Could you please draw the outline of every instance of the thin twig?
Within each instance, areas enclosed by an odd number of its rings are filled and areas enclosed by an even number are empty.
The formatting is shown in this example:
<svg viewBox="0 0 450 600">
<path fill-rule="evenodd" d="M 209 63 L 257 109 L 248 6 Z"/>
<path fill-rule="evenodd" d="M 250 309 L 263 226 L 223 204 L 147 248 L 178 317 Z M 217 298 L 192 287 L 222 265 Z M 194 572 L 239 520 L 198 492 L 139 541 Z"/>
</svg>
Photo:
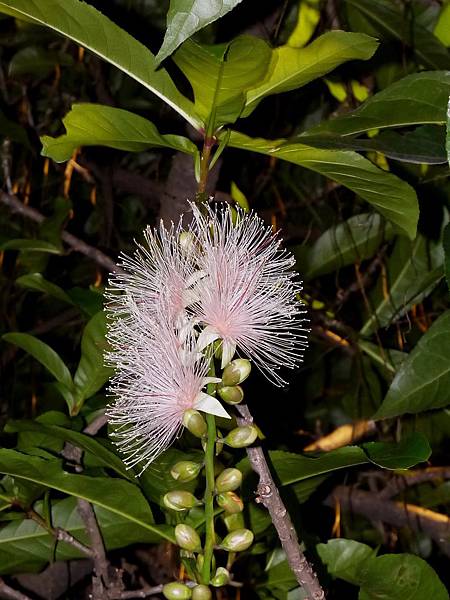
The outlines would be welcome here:
<svg viewBox="0 0 450 600">
<path fill-rule="evenodd" d="M 14 589 L 7 585 L 0 576 L 0 597 L 4 598 L 8 600 L 31 600 L 30 597 Z"/>
<path fill-rule="evenodd" d="M 113 260 L 106 255 L 101 251 L 66 231 L 62 231 L 61 238 L 74 250 L 83 254 L 105 269 L 110 272 L 119 272 L 120 270 L 116 265 Z M 0 202 L 10 209 L 14 213 L 18 214 L 39 224 L 45 220 L 45 216 L 37 210 L 23 203 L 16 196 L 0 191 Z"/>
<path fill-rule="evenodd" d="M 443 467 L 432 467 L 420 470 L 406 472 L 405 475 L 393 475 L 384 488 L 379 493 L 377 497 L 387 499 L 400 493 L 407 488 L 421 483 L 439 480 L 439 479 L 446 480 L 450 479 L 450 467 L 447 466 Z"/>
<path fill-rule="evenodd" d="M 258 495 L 256 501 L 262 504 L 268 510 L 287 558 L 288 563 L 298 582 L 308 595 L 309 600 L 321 600 L 325 598 L 325 593 L 312 567 L 301 550 L 296 532 L 288 512 L 285 507 L 271 474 L 261 447 L 248 447 L 247 452 L 252 469 L 258 474 L 259 480 L 257 491 Z M 245 425 L 253 423 L 253 418 L 247 406 L 242 404 L 236 406 L 241 417 L 237 419 L 239 425 Z"/>
<path fill-rule="evenodd" d="M 113 592 L 109 594 L 109 600 L 123 600 L 135 598 L 148 598 L 162 592 L 163 585 L 153 586 L 154 587 L 146 586 L 138 590 L 134 590 Z"/>
<path fill-rule="evenodd" d="M 78 511 L 83 521 L 83 522 L 90 541 L 93 555 L 92 556 L 94 563 L 94 569 L 96 574 L 102 581 L 107 588 L 110 581 L 109 572 L 109 562 L 106 557 L 103 539 L 100 532 L 92 505 L 87 501 L 79 497 L 77 503 Z"/>
</svg>

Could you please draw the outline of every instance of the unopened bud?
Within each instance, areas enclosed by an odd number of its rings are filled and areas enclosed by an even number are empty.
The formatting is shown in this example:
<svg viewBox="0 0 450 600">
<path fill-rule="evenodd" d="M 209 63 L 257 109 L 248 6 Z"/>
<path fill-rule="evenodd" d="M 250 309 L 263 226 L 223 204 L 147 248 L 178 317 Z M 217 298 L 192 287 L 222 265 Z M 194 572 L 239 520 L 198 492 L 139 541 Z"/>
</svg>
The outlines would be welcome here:
<svg viewBox="0 0 450 600">
<path fill-rule="evenodd" d="M 224 386 L 218 388 L 218 392 L 222 400 L 228 404 L 235 405 L 241 403 L 244 397 L 244 392 L 240 386 L 236 385 L 237 386 Z"/>
<path fill-rule="evenodd" d="M 172 582 L 163 586 L 163 594 L 167 600 L 189 600 L 192 596 L 192 591 L 189 587 L 182 583 L 176 582 Z"/>
<path fill-rule="evenodd" d="M 202 468 L 202 464 L 191 461 L 180 461 L 173 466 L 170 472 L 172 477 L 176 480 L 183 483 L 189 482 L 193 480 L 197 477 L 200 472 Z"/>
<path fill-rule="evenodd" d="M 192 589 L 192 600 L 211 600 L 212 598 L 212 593 L 208 586 L 204 585 L 198 585 Z"/>
<path fill-rule="evenodd" d="M 197 552 L 201 550 L 201 541 L 199 536 L 195 529 L 188 525 L 184 524 L 178 524 L 175 528 L 175 536 L 178 546 L 183 549 L 192 552 Z"/>
<path fill-rule="evenodd" d="M 242 513 L 237 513 L 233 514 L 229 514 L 223 517 L 223 519 L 227 528 L 228 532 L 234 531 L 238 529 L 244 529 L 245 525 L 244 517 Z"/>
<path fill-rule="evenodd" d="M 223 567 L 218 567 L 214 576 L 211 580 L 210 583 L 215 587 L 220 587 L 224 586 L 228 584 L 230 580 L 230 576 L 228 570 Z"/>
<path fill-rule="evenodd" d="M 232 514 L 242 512 L 244 507 L 242 499 L 233 492 L 231 491 L 220 494 L 216 497 L 217 504 L 227 512 L 227 513 Z"/>
<path fill-rule="evenodd" d="M 179 243 L 181 248 L 186 254 L 190 253 L 193 249 L 195 244 L 195 238 L 194 234 L 188 231 L 182 231 L 179 236 Z"/>
<path fill-rule="evenodd" d="M 223 540 L 221 544 L 221 548 L 230 552 L 240 552 L 246 550 L 250 547 L 253 542 L 254 536 L 250 530 L 246 529 L 238 529 L 228 534 Z"/>
<path fill-rule="evenodd" d="M 243 448 L 248 446 L 252 444 L 256 440 L 258 436 L 258 432 L 257 428 L 253 425 L 247 425 L 238 427 L 230 431 L 224 440 L 226 444 L 234 448 Z"/>
<path fill-rule="evenodd" d="M 222 382 L 224 386 L 233 386 L 237 385 L 241 383 L 249 376 L 251 369 L 251 363 L 246 359 L 236 359 L 231 361 L 224 370 L 222 376 Z"/>
<path fill-rule="evenodd" d="M 199 411 L 193 409 L 189 409 L 184 412 L 183 419 L 183 425 L 195 436 L 199 438 L 203 437 L 206 433 L 207 429 L 206 421 L 205 420 Z"/>
<path fill-rule="evenodd" d="M 219 474 L 217 478 L 215 483 L 215 487 L 218 493 L 233 491 L 237 489 L 241 485 L 242 481 L 242 472 L 235 468 L 226 468 Z"/>
<path fill-rule="evenodd" d="M 201 504 L 195 497 L 193 494 L 187 491 L 178 490 L 174 490 L 165 494 L 163 498 L 163 502 L 166 507 L 176 511 L 181 511 L 190 509 Z"/>
</svg>

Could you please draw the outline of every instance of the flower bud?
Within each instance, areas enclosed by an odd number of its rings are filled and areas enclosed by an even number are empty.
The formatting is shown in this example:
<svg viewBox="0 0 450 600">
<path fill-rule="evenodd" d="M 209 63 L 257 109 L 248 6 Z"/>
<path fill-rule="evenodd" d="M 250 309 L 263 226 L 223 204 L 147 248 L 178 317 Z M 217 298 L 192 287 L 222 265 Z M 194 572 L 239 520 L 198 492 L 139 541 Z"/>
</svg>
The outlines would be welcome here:
<svg viewBox="0 0 450 600">
<path fill-rule="evenodd" d="M 224 370 L 222 376 L 222 380 L 223 386 L 233 386 L 237 385 L 241 383 L 249 376 L 251 369 L 251 363 L 246 359 L 236 359 L 231 361 Z"/>
<path fill-rule="evenodd" d="M 242 513 L 237 513 L 233 514 L 224 515 L 223 519 L 227 528 L 228 532 L 234 531 L 238 529 L 244 529 L 245 525 L 244 517 Z"/>
<path fill-rule="evenodd" d="M 163 594 L 167 600 L 189 600 L 192 595 L 192 591 L 189 587 L 182 583 L 176 582 L 172 582 L 163 586 Z"/>
<path fill-rule="evenodd" d="M 201 541 L 199 536 L 197 532 L 191 526 L 184 524 L 178 524 L 175 528 L 175 536 L 178 546 L 183 549 L 192 552 L 199 552 L 201 549 Z"/>
<path fill-rule="evenodd" d="M 211 600 L 212 598 L 212 593 L 208 586 L 204 585 L 198 585 L 192 589 L 192 600 Z"/>
<path fill-rule="evenodd" d="M 206 433 L 207 429 L 206 421 L 205 420 L 199 411 L 193 409 L 189 409 L 184 412 L 183 419 L 183 425 L 195 436 L 199 438 L 203 437 Z"/>
<path fill-rule="evenodd" d="M 231 491 L 220 494 L 216 497 L 217 504 L 227 512 L 227 513 L 232 514 L 242 512 L 244 507 L 242 499 L 233 492 Z"/>
<path fill-rule="evenodd" d="M 230 580 L 230 576 L 228 570 L 223 567 L 218 567 L 214 576 L 211 580 L 210 583 L 215 587 L 220 587 L 224 586 L 228 584 Z"/>
<path fill-rule="evenodd" d="M 215 487 L 218 493 L 233 491 L 237 489 L 241 485 L 242 481 L 242 472 L 235 468 L 226 468 L 219 474 L 217 478 L 215 483 Z"/>
<path fill-rule="evenodd" d="M 189 254 L 193 249 L 195 245 L 195 237 L 192 232 L 186 231 L 182 231 L 179 236 L 179 243 L 182 250 L 187 254 Z"/>
<path fill-rule="evenodd" d="M 253 425 L 247 425 L 238 427 L 230 431 L 224 440 L 226 444 L 234 448 L 242 448 L 246 447 L 250 445 L 256 440 L 258 436 L 258 432 L 257 428 Z"/>
<path fill-rule="evenodd" d="M 195 497 L 193 494 L 187 491 L 178 490 L 174 490 L 165 494 L 163 498 L 163 502 L 166 507 L 176 511 L 181 511 L 185 510 L 190 509 L 201 504 Z"/>
<path fill-rule="evenodd" d="M 223 540 L 220 547 L 225 550 L 232 552 L 240 552 L 246 550 L 250 547 L 253 542 L 254 536 L 250 530 L 246 529 L 239 529 L 229 533 Z"/>
<path fill-rule="evenodd" d="M 244 396 L 244 392 L 240 386 L 236 385 L 237 386 L 228 386 L 218 387 L 218 392 L 222 400 L 228 404 L 233 405 L 239 404 L 243 400 Z"/>
<path fill-rule="evenodd" d="M 200 573 L 203 569 L 204 563 L 204 555 L 200 553 L 200 554 L 197 555 L 196 565 L 197 569 Z M 216 562 L 215 557 L 213 554 L 211 561 L 211 566 L 212 570 L 214 570 L 216 566 Z"/>
<path fill-rule="evenodd" d="M 170 472 L 172 477 L 176 480 L 182 483 L 190 482 L 196 478 L 200 472 L 202 468 L 203 464 L 190 461 L 180 461 L 173 466 Z"/>
</svg>

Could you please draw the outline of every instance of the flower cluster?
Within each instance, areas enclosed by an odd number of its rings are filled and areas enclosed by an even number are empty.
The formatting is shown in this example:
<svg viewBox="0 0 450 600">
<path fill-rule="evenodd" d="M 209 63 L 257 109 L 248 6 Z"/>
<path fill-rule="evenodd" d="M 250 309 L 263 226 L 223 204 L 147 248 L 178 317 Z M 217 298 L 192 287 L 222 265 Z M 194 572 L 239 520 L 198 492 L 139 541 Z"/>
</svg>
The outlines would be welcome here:
<svg viewBox="0 0 450 600">
<path fill-rule="evenodd" d="M 279 372 L 281 367 L 294 368 L 302 359 L 302 353 L 307 344 L 304 309 L 298 297 L 301 289 L 293 271 L 294 258 L 280 247 L 281 242 L 256 214 L 230 210 L 227 205 L 216 208 L 192 205 L 192 223 L 184 230 L 182 220 L 168 229 L 161 223 L 158 230 L 147 229 L 144 234 L 145 243 L 139 245 L 133 257 L 122 255 L 119 272 L 112 276 L 107 294 L 108 336 L 111 348 L 106 359 L 117 370 L 109 389 L 116 399 L 108 409 L 109 420 L 115 428 L 113 433 L 129 467 L 139 464 L 144 468 L 171 444 L 182 428 L 183 415 L 187 409 L 196 409 L 222 416 L 228 416 L 219 401 L 204 391 L 206 384 L 221 381 L 208 376 L 213 341 L 220 346 L 223 369 L 236 353 L 252 361 L 276 386 L 285 384 Z"/>
</svg>

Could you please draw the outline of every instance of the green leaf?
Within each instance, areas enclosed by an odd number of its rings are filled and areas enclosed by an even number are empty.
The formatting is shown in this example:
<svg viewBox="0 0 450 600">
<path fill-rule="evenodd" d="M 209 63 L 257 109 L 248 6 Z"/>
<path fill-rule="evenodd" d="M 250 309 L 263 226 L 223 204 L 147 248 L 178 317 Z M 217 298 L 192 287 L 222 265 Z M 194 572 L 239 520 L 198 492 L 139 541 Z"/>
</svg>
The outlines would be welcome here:
<svg viewBox="0 0 450 600">
<path fill-rule="evenodd" d="M 308 250 L 301 266 L 303 267 L 302 276 L 307 280 L 332 272 L 340 268 L 372 257 L 382 243 L 387 241 L 393 237 L 393 228 L 376 213 L 364 213 L 352 217 L 345 221 L 325 231 Z"/>
<path fill-rule="evenodd" d="M 51 296 L 63 302 L 68 303 L 73 305 L 74 303 L 68 294 L 60 287 L 46 280 L 41 273 L 30 273 L 17 278 L 16 283 L 21 286 L 31 290 L 42 292 Z"/>
<path fill-rule="evenodd" d="M 104 312 L 100 311 L 95 316 L 91 318 L 84 330 L 81 342 L 81 358 L 78 367 L 74 376 L 75 394 L 75 398 L 74 405 L 70 407 L 72 414 L 77 414 L 81 408 L 84 401 L 94 395 L 106 382 L 112 374 L 112 369 L 105 366 L 103 356 L 105 350 L 107 346 L 106 341 L 106 317 Z"/>
<path fill-rule="evenodd" d="M 196 147 L 189 139 L 176 135 L 161 135 L 157 130 L 154 124 L 143 117 L 121 109 L 94 104 L 85 103 L 81 104 L 74 104 L 71 111 L 64 117 L 63 122 L 67 133 L 55 138 L 48 136 L 42 136 L 41 140 L 43 145 L 42 155 L 50 157 L 57 162 L 62 162 L 68 160 L 78 146 L 85 146 L 100 145 L 128 151 L 137 152 L 143 151 L 151 147 L 169 147 L 192 155 L 197 151 Z"/>
<path fill-rule="evenodd" d="M 419 234 L 413 243 L 401 236 L 397 241 L 392 254 L 389 258 L 386 265 L 386 274 L 381 274 L 374 291 L 369 298 L 373 311 L 359 333 L 366 337 L 381 327 L 386 327 L 406 313 L 412 305 L 418 303 L 432 291 L 443 275 L 443 251 L 440 242 L 431 241 Z"/>
<path fill-rule="evenodd" d="M 349 188 L 368 202 L 412 239 L 415 238 L 419 211 L 417 197 L 412 187 L 394 175 L 378 168 L 368 160 L 353 152 L 316 149 L 297 143 L 288 143 L 284 140 L 267 140 L 259 138 L 252 138 L 240 133 L 232 132 L 229 144 L 230 146 L 268 155 L 299 165 L 321 174 Z"/>
<path fill-rule="evenodd" d="M 389 0 L 379 0 L 375 3 L 370 0 L 345 0 L 347 6 L 369 24 L 370 32 L 374 30 L 385 39 L 398 40 L 404 46 L 409 46 L 417 59 L 424 67 L 431 69 L 448 69 L 450 65 L 450 56 L 444 45 L 430 32 L 424 27 L 419 24 L 413 15 L 405 17 L 404 9 Z M 360 20 L 358 26 L 359 31 L 361 27 Z M 349 23 L 352 24 L 352 18 Z"/>
<path fill-rule="evenodd" d="M 112 469 L 122 477 L 126 479 L 131 479 L 133 475 L 125 466 L 118 456 L 114 453 L 110 444 L 105 440 L 100 440 L 88 435 L 63 427 L 55 425 L 49 425 L 25 419 L 19 420 L 9 420 L 5 427 L 5 432 L 22 432 L 26 431 L 38 433 L 61 440 L 69 442 L 81 449 L 89 452 L 95 456 L 99 464 Z"/>
<path fill-rule="evenodd" d="M 450 166 L 450 95 L 449 97 L 447 107 L 447 112 L 446 133 L 446 143 L 447 161 Z"/>
<path fill-rule="evenodd" d="M 0 574 L 7 574 L 29 572 L 38 572 L 49 562 L 56 560 L 69 560 L 83 557 L 73 546 L 60 542 L 55 546 L 54 538 L 34 521 L 29 519 L 22 519 L 18 521 L 13 521 L 0 528 Z M 151 531 L 121 515 L 112 512 L 100 506 L 94 506 L 95 513 L 107 551 L 137 543 L 144 543 L 148 544 L 160 541 L 161 537 L 158 532 L 158 525 L 154 526 L 155 531 Z M 84 525 L 78 512 L 75 498 L 70 497 L 52 502 L 51 513 L 52 524 L 67 531 L 82 543 L 89 544 Z M 35 508 L 40 513 L 41 507 L 38 503 Z"/>
<path fill-rule="evenodd" d="M 29 251 L 44 252 L 52 254 L 61 254 L 61 249 L 49 242 L 43 240 L 33 239 L 14 239 L 6 242 L 0 245 L 0 250 L 23 250 L 29 252 Z"/>
<path fill-rule="evenodd" d="M 322 561 L 327 567 L 328 572 L 334 577 L 338 577 L 356 585 L 360 585 L 364 571 L 369 560 L 375 556 L 376 552 L 367 545 L 350 539 L 337 538 L 329 540 L 327 543 L 321 543 L 316 546 L 317 551 Z"/>
<path fill-rule="evenodd" d="M 271 50 L 267 43 L 256 37 L 246 35 L 235 38 L 231 43 L 213 46 L 202 45 L 188 39 L 177 51 L 173 57 L 176 63 L 189 80 L 194 92 L 196 110 L 206 125 L 212 119 L 216 128 L 226 123 L 233 123 L 242 112 L 245 102 L 245 92 L 250 88 L 264 79 L 270 64 Z"/>
<path fill-rule="evenodd" d="M 194 112 L 192 103 L 179 92 L 166 70 L 157 67 L 157 63 L 153 54 L 142 44 L 106 17 L 92 6 L 79 0 L 0 0 L 0 11 L 19 18 L 29 18 L 34 23 L 46 26 L 81 45 L 95 54 L 119 68 L 158 96 L 181 115 L 197 129 L 201 124 Z"/>
<path fill-rule="evenodd" d="M 394 379 L 382 404 L 379 408 L 374 418 L 378 419 L 395 417 L 407 413 L 415 413 L 447 406 L 450 402 L 450 311 L 447 311 L 437 319 L 426 333 L 422 336 L 417 345 L 402 364 Z"/>
<path fill-rule="evenodd" d="M 73 65 L 73 58 L 68 54 L 49 51 L 43 48 L 34 46 L 29 46 L 18 51 L 13 57 L 10 62 L 8 70 L 10 77 L 14 77 L 31 74 L 39 77 L 46 76 L 52 72 L 58 65 L 65 66 L 69 66 Z"/>
<path fill-rule="evenodd" d="M 0 453 L 0 472 L 45 486 L 76 497 L 81 498 L 106 509 L 124 519 L 137 524 L 169 541 L 173 541 L 173 536 L 170 528 L 165 529 L 154 525 L 153 517 L 149 506 L 138 487 L 127 481 L 118 478 L 98 477 L 69 473 L 63 470 L 60 462 L 55 460 L 49 461 L 41 458 L 20 453 L 14 450 L 1 448 Z"/>
<path fill-rule="evenodd" d="M 370 442 L 363 444 L 363 448 L 367 454 L 371 462 L 385 469 L 407 469 L 417 464 L 428 460 L 431 454 L 431 448 L 427 439 L 423 434 L 416 432 L 397 443 L 393 442 Z"/>
<path fill-rule="evenodd" d="M 346 136 L 388 127 L 401 127 L 424 124 L 445 125 L 447 106 L 450 90 L 450 71 L 432 71 L 412 74 L 392 84 L 366 101 L 357 109 L 342 116 L 325 121 L 303 133 L 297 138 L 299 142 L 303 136 L 322 134 L 334 134 Z"/>
<path fill-rule="evenodd" d="M 376 365 L 386 370 L 391 374 L 395 374 L 402 363 L 407 358 L 408 354 L 397 350 L 383 347 L 381 347 L 368 341 L 363 339 L 358 339 L 358 345 L 361 350 L 367 354 Z"/>
<path fill-rule="evenodd" d="M 57 353 L 48 345 L 32 335 L 25 333 L 8 333 L 2 336 L 2 339 L 19 347 L 27 352 L 42 364 L 56 379 L 59 382 L 68 389 L 73 388 L 73 383 L 71 375 L 66 365 Z"/>
<path fill-rule="evenodd" d="M 265 96 L 285 92 L 299 88 L 333 70 L 344 62 L 357 59 L 367 60 L 373 55 L 378 46 L 378 41 L 364 34 L 339 31 L 333 31 L 324 34 L 304 48 L 294 48 L 288 45 L 281 46 L 272 50 L 272 67 L 265 81 L 249 90 L 247 94 L 246 106 L 243 116 L 248 116 Z"/>
<path fill-rule="evenodd" d="M 167 28 L 165 34 L 163 43 L 156 57 L 158 63 L 162 61 L 175 51 L 178 46 L 199 30 L 215 21 L 225 15 L 243 0 L 220 0 L 213 2 L 209 0 L 170 0 L 169 10 L 167 16 Z"/>
<path fill-rule="evenodd" d="M 444 268 L 445 276 L 448 288 L 450 289 L 450 222 L 445 227 L 443 231 L 443 239 L 444 261 Z"/>
<path fill-rule="evenodd" d="M 371 559 L 364 564 L 363 580 L 358 600 L 423 600 L 427 599 L 440 600 L 449 600 L 449 594 L 434 570 L 422 559 L 417 556 L 405 553 L 384 555 Z"/>
<path fill-rule="evenodd" d="M 438 20 L 434 29 L 434 34 L 445 46 L 450 47 L 450 4 L 446 2 L 442 7 Z"/>
</svg>

